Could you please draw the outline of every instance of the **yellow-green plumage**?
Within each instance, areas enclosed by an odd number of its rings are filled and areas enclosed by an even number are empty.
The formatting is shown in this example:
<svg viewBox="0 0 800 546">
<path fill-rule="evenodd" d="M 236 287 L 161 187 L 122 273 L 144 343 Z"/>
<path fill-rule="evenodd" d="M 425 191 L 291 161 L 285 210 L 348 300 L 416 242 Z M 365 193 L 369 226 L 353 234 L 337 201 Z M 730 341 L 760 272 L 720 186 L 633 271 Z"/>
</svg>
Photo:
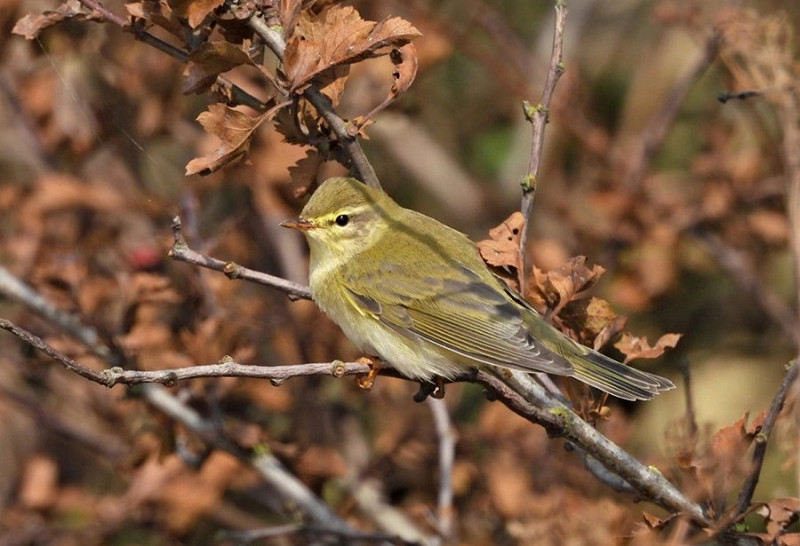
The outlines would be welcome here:
<svg viewBox="0 0 800 546">
<path fill-rule="evenodd" d="M 305 232 L 311 249 L 310 282 L 313 299 L 360 349 L 389 363 L 407 377 L 430 381 L 434 376 L 452 377 L 468 369 L 488 365 L 571 376 L 618 397 L 631 400 L 647 399 L 674 386 L 669 380 L 621 364 L 574 341 L 559 332 L 493 274 L 480 258 L 476 245 L 464 235 L 431 218 L 399 206 L 388 195 L 350 178 L 331 178 L 321 185 L 303 210 L 299 221 L 285 224 Z"/>
</svg>

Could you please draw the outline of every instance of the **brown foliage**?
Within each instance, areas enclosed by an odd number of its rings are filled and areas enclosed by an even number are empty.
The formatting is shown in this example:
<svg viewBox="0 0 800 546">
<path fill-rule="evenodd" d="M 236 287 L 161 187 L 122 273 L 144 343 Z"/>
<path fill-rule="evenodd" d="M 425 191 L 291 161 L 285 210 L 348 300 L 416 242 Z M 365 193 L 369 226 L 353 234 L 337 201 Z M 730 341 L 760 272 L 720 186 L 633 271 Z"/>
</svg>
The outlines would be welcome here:
<svg viewBox="0 0 800 546">
<path fill-rule="evenodd" d="M 94 328 L 111 355 L 100 356 L 22 304 L 0 300 L 0 315 L 17 321 L 94 370 L 119 365 L 146 371 L 215 363 L 226 357 L 262 366 L 358 357 L 343 335 L 309 302 L 290 303 L 280 294 L 167 260 L 172 216 L 180 210 L 189 242 L 204 253 L 297 280 L 304 276 L 304 247 L 276 224 L 292 214 L 315 181 L 350 166 L 345 140 L 306 95 L 313 85 L 346 115 L 345 134 L 370 137 L 382 181 L 401 201 L 444 218 L 454 210 L 430 196 L 449 194 L 416 187 L 402 165 L 395 163 L 370 122 L 401 117 L 443 147 L 438 151 L 469 175 L 484 203 L 456 226 L 475 235 L 507 216 L 479 245 L 481 255 L 565 333 L 599 350 L 613 344 L 628 360 L 660 358 L 657 371 L 670 370 L 669 351 L 686 331 L 680 347 L 698 368 L 705 363 L 691 349 L 738 340 L 761 359 L 760 384 L 745 384 L 739 401 L 757 412 L 772 392 L 797 321 L 787 302 L 795 291 L 785 271 L 793 229 L 784 207 L 785 156 L 778 145 L 792 116 L 775 114 L 796 91 L 797 69 L 789 24 L 784 19 L 707 3 L 662 1 L 622 35 L 610 16 L 588 17 L 550 111 L 551 126 L 530 230 L 534 255 L 549 253 L 548 266 L 531 266 L 518 247 L 525 220 L 487 179 L 502 178 L 499 162 L 514 163 L 507 140 L 519 101 L 539 94 L 530 37 L 519 37 L 517 21 L 542 21 L 536 7 L 429 3 L 249 2 L 139 2 L 91 9 L 72 0 L 38 15 L 19 4 L 14 33 L 35 40 L 27 49 L 17 37 L 3 40 L 4 101 L 0 129 L 0 262 L 54 306 Z M 240 378 L 195 380 L 170 387 L 171 393 L 254 459 L 234 458 L 148 405 L 137 390 L 105 390 L 54 368 L 48 360 L 5 337 L 0 347 L 0 534 L 19 544 L 210 543 L 217 529 L 252 529 L 300 519 L 295 507 L 266 487 L 251 463 L 261 452 L 273 455 L 338 514 L 359 530 L 381 529 L 383 509 L 431 535 L 439 490 L 439 440 L 426 407 L 410 402 L 415 386 L 381 377 L 370 395 L 344 380 L 306 378 L 277 386 Z M 455 532 L 449 544 L 679 544 L 739 534 L 738 527 L 698 529 L 679 516 L 642 516 L 643 508 L 604 486 L 560 442 L 470 386 L 453 385 L 446 399 L 458 437 L 452 484 Z M 670 446 L 658 448 L 662 433 L 634 411 L 581 395 L 577 407 L 617 444 L 640 445 L 636 457 L 659 466 L 688 494 L 721 518 L 752 525 L 747 537 L 767 543 L 796 544 L 797 500 L 773 462 L 745 517 L 731 510 L 762 436 L 763 414 L 713 431 L 702 412 L 652 402 L 682 427 Z M 662 117 L 687 63 L 713 28 L 722 29 L 718 74 L 695 75 L 675 117 Z M 287 45 L 280 62 L 247 22 L 256 11 L 269 28 L 281 29 Z M 767 102 L 717 104 L 708 97 L 719 88 L 757 91 Z M 148 31 L 177 45 L 185 68 L 133 37 Z M 125 14 L 128 34 L 94 24 L 113 19 L 99 8 Z M 299 545 L 310 538 L 300 532 L 275 539 Z M 424 146 L 414 162 L 436 169 Z M 725 392 L 695 402 L 722 406 Z M 365 504 L 358 495 L 370 488 L 378 493 Z"/>
</svg>

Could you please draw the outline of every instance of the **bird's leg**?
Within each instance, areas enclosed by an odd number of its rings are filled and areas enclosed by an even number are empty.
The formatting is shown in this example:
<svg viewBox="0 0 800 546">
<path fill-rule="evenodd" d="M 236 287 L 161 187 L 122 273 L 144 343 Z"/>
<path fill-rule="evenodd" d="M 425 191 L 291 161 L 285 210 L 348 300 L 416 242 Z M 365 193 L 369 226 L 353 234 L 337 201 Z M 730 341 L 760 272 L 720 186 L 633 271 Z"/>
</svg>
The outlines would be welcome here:
<svg viewBox="0 0 800 546">
<path fill-rule="evenodd" d="M 379 358 L 368 356 L 364 356 L 357 359 L 356 362 L 366 364 L 370 369 L 366 375 L 360 375 L 356 377 L 356 383 L 360 388 L 368 391 L 371 390 L 379 373 L 381 367 Z"/>
</svg>

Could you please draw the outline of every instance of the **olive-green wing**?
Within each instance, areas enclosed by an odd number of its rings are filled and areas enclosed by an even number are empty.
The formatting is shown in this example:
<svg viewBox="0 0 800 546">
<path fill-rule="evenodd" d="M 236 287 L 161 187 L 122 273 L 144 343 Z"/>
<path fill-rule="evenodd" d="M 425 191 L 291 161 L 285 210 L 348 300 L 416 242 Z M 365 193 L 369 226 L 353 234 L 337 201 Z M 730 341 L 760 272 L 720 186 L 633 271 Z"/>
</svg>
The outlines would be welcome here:
<svg viewBox="0 0 800 546">
<path fill-rule="evenodd" d="M 532 337 L 526 325 L 524 313 L 535 313 L 509 297 L 500 281 L 488 282 L 466 267 L 449 264 L 444 271 L 437 271 L 437 263 L 416 266 L 393 263 L 385 265 L 357 287 L 350 284 L 346 286 L 353 303 L 362 310 L 396 332 L 410 339 L 427 341 L 455 354 L 467 363 L 482 364 L 567 375 L 571 374 L 572 366 L 567 360 L 549 350 Z"/>
</svg>

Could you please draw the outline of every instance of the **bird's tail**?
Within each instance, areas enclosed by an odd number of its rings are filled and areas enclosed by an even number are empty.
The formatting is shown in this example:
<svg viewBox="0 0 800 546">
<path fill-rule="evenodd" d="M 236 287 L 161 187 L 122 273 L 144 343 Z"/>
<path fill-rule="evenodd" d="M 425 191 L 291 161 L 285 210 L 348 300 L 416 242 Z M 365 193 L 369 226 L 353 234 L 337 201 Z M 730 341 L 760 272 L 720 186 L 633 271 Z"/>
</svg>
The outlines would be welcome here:
<svg viewBox="0 0 800 546">
<path fill-rule="evenodd" d="M 627 366 L 595 351 L 589 350 L 586 354 L 578 355 L 571 360 L 574 367 L 573 376 L 581 381 L 619 398 L 627 400 L 647 400 L 651 399 L 660 392 L 672 389 L 676 386 L 668 379 Z"/>
</svg>

